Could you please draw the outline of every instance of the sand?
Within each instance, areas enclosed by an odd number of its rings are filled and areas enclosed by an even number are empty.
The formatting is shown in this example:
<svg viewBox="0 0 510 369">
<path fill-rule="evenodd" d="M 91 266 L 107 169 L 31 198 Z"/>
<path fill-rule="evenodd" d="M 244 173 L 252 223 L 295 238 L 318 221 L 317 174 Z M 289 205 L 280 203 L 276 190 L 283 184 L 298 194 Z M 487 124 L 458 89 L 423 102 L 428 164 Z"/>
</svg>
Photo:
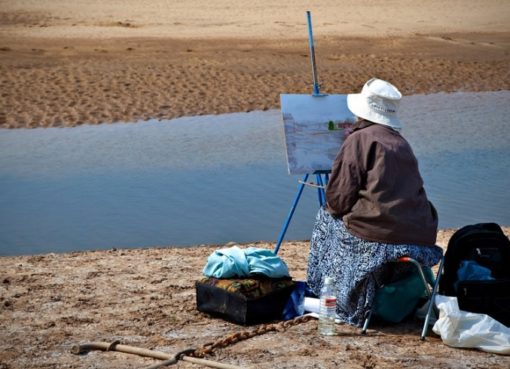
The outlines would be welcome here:
<svg viewBox="0 0 510 369">
<path fill-rule="evenodd" d="M 246 2 L 231 0 L 202 1 L 124 0 L 70 2 L 62 0 L 0 0 L 0 128 L 57 127 L 170 118 L 182 116 L 279 108 L 279 93 L 310 93 L 312 84 L 304 10 L 312 10 L 320 82 L 323 93 L 356 93 L 367 79 L 374 76 L 390 80 L 406 94 L 429 93 L 443 91 L 486 91 L 510 89 L 510 3 L 505 0 L 420 1 L 416 0 L 273 1 L 265 0 Z M 0 257 L 0 368 L 142 368 L 155 361 L 113 352 L 93 352 L 79 357 L 70 353 L 72 345 L 93 341 L 113 341 L 173 353 L 181 349 L 200 345 L 243 328 L 195 311 L 194 286 L 208 255 L 220 245 L 185 249 L 167 247 L 144 249 L 124 249 L 30 256 Z M 413 320 L 397 326 L 372 326 L 367 337 L 354 328 L 342 325 L 339 336 L 327 338 L 318 336 L 316 320 L 278 332 L 271 332 L 216 351 L 209 359 L 255 368 L 509 368 L 510 358 L 478 351 L 448 348 L 433 333 L 426 342 L 419 342 L 420 322 Z M 287 242 L 280 252 L 295 279 L 305 279 L 308 242 Z M 445 247 L 453 229 L 439 232 L 439 243 Z M 196 368 L 194 364 L 180 363 L 174 368 Z M 273 244 L 257 243 L 258 247 L 273 248 Z"/>
<path fill-rule="evenodd" d="M 163 0 L 143 1 L 91 1 L 71 2 L 54 0 L 2 1 L 0 7 L 0 128 L 71 126 L 112 122 L 175 118 L 173 117 L 279 108 L 279 93 L 311 93 L 312 85 L 305 12 L 312 11 L 319 78 L 322 92 L 335 93 L 358 92 L 365 81 L 374 76 L 392 81 L 405 94 L 429 93 L 443 91 L 486 91 L 510 89 L 510 3 L 506 1 L 419 1 L 415 0 L 375 1 L 268 1 L 245 2 L 222 0 L 206 3 L 197 0 L 171 3 Z"/>
<path fill-rule="evenodd" d="M 118 340 L 125 344 L 171 353 L 190 347 L 199 347 L 206 343 L 246 328 L 211 317 L 196 310 L 194 288 L 194 282 L 199 279 L 208 255 L 219 247 L 232 246 L 232 244 L 184 249 L 174 248 L 125 249 L 0 258 L 0 368 L 143 368 L 157 361 L 127 354 L 110 352 L 92 352 L 86 355 L 78 356 L 69 353 L 73 345 L 96 341 L 112 342 Z M 320 337 L 317 332 L 317 321 L 312 321 L 294 326 L 282 332 L 271 332 L 217 350 L 207 359 L 253 368 L 490 368 L 509 368 L 510 358 L 474 350 L 451 348 L 443 344 L 439 337 L 432 333 L 425 342 L 420 341 L 421 321 L 413 319 L 395 326 L 372 325 L 367 336 L 361 336 L 359 329 L 344 325 L 339 327 L 339 335 L 334 337 Z M 309 246 L 307 242 L 285 242 L 278 253 L 287 264 L 294 279 L 301 280 L 306 279 L 306 266 Z M 445 230 L 438 233 L 438 244 L 445 248 L 453 230 Z M 251 246 L 273 249 L 274 244 L 259 243 Z M 198 368 L 195 364 L 181 363 L 176 368 Z M 510 235 L 510 226 L 504 231 Z"/>
</svg>

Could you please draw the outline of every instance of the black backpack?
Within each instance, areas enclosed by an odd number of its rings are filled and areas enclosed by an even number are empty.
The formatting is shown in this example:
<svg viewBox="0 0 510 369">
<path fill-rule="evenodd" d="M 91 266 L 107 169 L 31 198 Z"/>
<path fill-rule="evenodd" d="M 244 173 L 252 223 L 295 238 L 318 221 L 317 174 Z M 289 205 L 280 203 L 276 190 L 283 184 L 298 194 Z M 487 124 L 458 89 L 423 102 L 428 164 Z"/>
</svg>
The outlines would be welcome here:
<svg viewBox="0 0 510 369">
<path fill-rule="evenodd" d="M 448 296 L 457 296 L 460 310 L 487 314 L 506 325 L 510 325 L 510 242 L 497 223 L 480 223 L 466 226 L 456 231 L 450 239 L 445 256 L 443 273 L 440 280 L 439 293 Z M 493 280 L 471 280 L 461 281 L 456 285 L 458 279 L 457 272 L 463 260 L 473 261 L 486 268 L 490 269 Z"/>
</svg>

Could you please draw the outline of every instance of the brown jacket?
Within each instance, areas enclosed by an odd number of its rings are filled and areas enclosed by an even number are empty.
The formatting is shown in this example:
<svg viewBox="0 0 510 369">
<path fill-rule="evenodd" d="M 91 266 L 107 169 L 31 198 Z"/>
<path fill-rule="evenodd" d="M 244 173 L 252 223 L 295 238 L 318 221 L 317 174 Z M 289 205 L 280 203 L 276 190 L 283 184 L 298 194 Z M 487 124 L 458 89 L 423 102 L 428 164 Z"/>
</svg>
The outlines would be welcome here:
<svg viewBox="0 0 510 369">
<path fill-rule="evenodd" d="M 436 210 L 428 200 L 423 185 L 423 181 L 419 172 L 417 160 L 408 142 L 397 132 L 389 127 L 363 120 L 357 123 L 352 133 L 346 138 L 334 163 L 326 192 L 327 209 L 335 217 L 341 217 L 349 231 L 356 236 L 367 240 L 388 243 L 401 244 L 434 245 L 436 240 L 438 219 Z"/>
</svg>

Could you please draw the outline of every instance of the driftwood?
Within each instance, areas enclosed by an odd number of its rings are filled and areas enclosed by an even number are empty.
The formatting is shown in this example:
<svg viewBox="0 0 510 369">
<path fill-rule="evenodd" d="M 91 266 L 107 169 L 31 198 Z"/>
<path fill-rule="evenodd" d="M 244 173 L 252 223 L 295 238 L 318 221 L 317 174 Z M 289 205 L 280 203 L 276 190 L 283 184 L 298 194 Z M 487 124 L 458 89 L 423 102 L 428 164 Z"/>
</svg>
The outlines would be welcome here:
<svg viewBox="0 0 510 369">
<path fill-rule="evenodd" d="M 82 354 L 92 350 L 115 351 L 139 355 L 140 356 L 149 357 L 165 361 L 158 363 L 144 369 L 154 369 L 163 367 L 167 365 L 173 364 L 180 360 L 214 368 L 223 369 L 242 369 L 241 367 L 233 365 L 221 363 L 209 360 L 196 358 L 187 356 L 183 356 L 183 354 L 186 350 L 175 355 L 173 355 L 166 353 L 132 346 L 119 344 L 118 342 L 111 343 L 101 342 L 93 342 L 74 346 L 70 349 L 73 354 Z"/>
</svg>

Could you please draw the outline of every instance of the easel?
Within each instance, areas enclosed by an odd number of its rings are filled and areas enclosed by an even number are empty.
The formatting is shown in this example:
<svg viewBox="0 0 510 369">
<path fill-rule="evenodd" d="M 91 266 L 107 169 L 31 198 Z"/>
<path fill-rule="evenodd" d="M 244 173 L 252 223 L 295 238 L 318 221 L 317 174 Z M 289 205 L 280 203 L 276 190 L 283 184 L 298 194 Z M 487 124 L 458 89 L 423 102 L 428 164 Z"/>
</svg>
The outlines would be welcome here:
<svg viewBox="0 0 510 369">
<path fill-rule="evenodd" d="M 326 201 L 325 188 L 328 182 L 330 171 L 317 171 L 313 173 L 316 177 L 316 183 L 311 183 L 307 182 L 310 174 L 305 174 L 299 182 L 300 184 L 292 205 L 280 233 L 274 250 L 274 254 L 277 254 L 299 201 L 305 186 L 317 188 L 319 205 L 321 207 L 325 205 Z M 312 67 L 313 85 L 313 91 L 312 96 L 318 98 L 326 96 L 326 94 L 320 93 L 320 89 L 318 81 L 315 57 L 315 53 L 310 11 L 306 11 L 307 17 L 310 54 Z"/>
</svg>

